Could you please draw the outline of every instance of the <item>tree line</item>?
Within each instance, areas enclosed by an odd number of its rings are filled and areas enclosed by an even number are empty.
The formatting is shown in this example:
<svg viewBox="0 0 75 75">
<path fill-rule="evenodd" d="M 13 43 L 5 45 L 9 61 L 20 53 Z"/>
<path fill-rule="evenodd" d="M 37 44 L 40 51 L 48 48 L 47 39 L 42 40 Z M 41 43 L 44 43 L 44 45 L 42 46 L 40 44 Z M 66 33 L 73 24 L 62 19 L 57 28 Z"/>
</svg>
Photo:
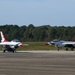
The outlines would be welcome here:
<svg viewBox="0 0 75 75">
<path fill-rule="evenodd" d="M 71 26 L 66 27 L 64 26 L 55 26 L 45 25 L 39 26 L 35 26 L 32 24 L 27 25 L 29 26 L 23 25 L 24 26 L 12 25 L 0 25 L 0 31 L 3 31 L 4 35 L 5 35 L 6 39 L 10 40 L 14 39 L 18 39 L 23 42 L 29 41 L 27 42 L 31 41 L 29 42 L 40 41 L 44 41 L 42 42 L 46 41 L 50 41 L 55 39 L 64 40 L 75 40 L 75 26 L 71 27 Z"/>
</svg>

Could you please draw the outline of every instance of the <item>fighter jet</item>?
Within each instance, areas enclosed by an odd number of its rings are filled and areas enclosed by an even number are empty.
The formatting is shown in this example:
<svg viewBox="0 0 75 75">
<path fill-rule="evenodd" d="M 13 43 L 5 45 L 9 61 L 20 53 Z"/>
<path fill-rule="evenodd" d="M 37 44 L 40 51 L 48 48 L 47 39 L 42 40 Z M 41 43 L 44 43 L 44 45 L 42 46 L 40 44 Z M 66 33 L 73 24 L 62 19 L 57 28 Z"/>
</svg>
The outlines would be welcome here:
<svg viewBox="0 0 75 75">
<path fill-rule="evenodd" d="M 15 39 L 11 41 L 6 40 L 4 36 L 2 31 L 0 31 L 1 37 L 1 43 L 0 44 L 2 47 L 3 52 L 9 51 L 7 52 L 14 52 L 12 53 L 16 52 L 16 49 L 20 46 L 24 46 L 24 44 L 22 44 L 19 40 Z"/>
<path fill-rule="evenodd" d="M 75 42 L 71 41 L 67 41 L 59 40 L 54 40 L 49 42 L 48 41 L 48 45 L 55 45 L 55 47 L 56 45 L 58 52 L 60 48 L 65 47 L 66 49 L 67 52 L 70 47 L 71 51 L 73 51 L 75 47 Z"/>
</svg>

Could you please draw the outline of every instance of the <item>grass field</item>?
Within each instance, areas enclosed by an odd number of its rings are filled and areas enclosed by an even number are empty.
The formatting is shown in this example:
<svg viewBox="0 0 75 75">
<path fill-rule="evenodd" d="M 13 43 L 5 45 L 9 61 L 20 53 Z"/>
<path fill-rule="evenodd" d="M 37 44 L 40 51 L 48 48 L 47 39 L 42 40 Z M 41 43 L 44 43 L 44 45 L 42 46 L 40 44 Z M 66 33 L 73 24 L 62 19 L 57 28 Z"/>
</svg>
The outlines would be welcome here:
<svg viewBox="0 0 75 75">
<path fill-rule="evenodd" d="M 28 44 L 29 46 L 20 47 L 16 50 L 26 50 L 24 51 L 33 50 L 37 50 L 35 51 L 40 50 L 44 51 L 45 50 L 49 51 L 52 50 L 50 51 L 54 50 L 58 50 L 56 49 L 58 48 L 53 45 L 46 45 L 46 42 L 26 42 L 23 44 Z M 62 50 L 66 51 L 65 48 L 60 48 L 60 50 Z M 69 51 L 71 51 L 70 48 Z M 74 48 L 74 50 L 75 50 L 75 49 Z"/>
<path fill-rule="evenodd" d="M 16 50 L 56 50 L 56 47 L 54 46 L 46 45 L 46 42 L 26 42 L 23 44 L 28 44 L 28 46 L 20 47 Z"/>
</svg>

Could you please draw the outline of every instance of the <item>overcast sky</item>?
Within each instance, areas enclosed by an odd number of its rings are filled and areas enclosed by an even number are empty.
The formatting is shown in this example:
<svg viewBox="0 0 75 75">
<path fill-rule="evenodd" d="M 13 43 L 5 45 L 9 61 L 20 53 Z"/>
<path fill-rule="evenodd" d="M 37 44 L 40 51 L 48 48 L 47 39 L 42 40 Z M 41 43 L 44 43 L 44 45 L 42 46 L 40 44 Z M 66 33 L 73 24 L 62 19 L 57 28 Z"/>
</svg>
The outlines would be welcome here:
<svg viewBox="0 0 75 75">
<path fill-rule="evenodd" d="M 27 25 L 32 24 L 36 26 L 43 25 L 59 26 L 74 26 L 75 24 L 75 0 L 0 0 L 0 25 L 9 24 L 25 25 Z"/>
</svg>

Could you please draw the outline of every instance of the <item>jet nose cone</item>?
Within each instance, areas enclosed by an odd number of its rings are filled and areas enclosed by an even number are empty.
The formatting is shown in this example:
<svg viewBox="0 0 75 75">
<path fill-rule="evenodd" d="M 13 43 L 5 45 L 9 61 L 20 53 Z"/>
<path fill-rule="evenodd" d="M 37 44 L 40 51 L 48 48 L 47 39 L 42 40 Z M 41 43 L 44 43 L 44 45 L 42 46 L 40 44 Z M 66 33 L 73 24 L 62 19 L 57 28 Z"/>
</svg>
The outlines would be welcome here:
<svg viewBox="0 0 75 75">
<path fill-rule="evenodd" d="M 45 45 L 49 45 L 48 41 L 47 43 L 46 41 Z"/>
<path fill-rule="evenodd" d="M 54 45 L 54 42 L 52 41 L 49 43 L 52 45 Z"/>
<path fill-rule="evenodd" d="M 21 47 L 25 46 L 23 45 L 25 44 L 20 44 Z"/>
</svg>

